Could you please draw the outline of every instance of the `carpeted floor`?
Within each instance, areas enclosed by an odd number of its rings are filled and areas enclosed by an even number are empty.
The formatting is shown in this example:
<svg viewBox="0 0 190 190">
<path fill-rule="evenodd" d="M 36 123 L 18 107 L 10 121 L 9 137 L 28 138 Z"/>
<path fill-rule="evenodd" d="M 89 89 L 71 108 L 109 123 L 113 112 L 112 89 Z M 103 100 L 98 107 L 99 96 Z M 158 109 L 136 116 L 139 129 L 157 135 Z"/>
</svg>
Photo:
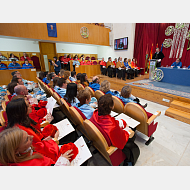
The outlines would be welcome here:
<svg viewBox="0 0 190 190">
<path fill-rule="evenodd" d="M 180 96 L 187 98 L 189 98 L 190 100 L 190 88 L 189 86 L 175 85 L 167 83 L 162 82 L 158 82 L 152 81 L 148 79 L 143 79 L 145 80 L 134 81 L 136 82 L 125 83 L 128 84 L 135 86 L 152 90 L 163 92 L 175 95 Z"/>
</svg>

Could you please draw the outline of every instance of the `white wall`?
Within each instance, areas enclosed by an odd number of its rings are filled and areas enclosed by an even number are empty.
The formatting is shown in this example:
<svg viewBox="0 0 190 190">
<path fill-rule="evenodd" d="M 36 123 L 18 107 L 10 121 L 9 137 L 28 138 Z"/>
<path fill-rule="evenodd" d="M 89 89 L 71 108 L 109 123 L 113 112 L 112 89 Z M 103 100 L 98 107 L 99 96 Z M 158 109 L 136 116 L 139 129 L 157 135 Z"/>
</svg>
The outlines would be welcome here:
<svg viewBox="0 0 190 190">
<path fill-rule="evenodd" d="M 39 47 L 39 45 L 37 41 L 25 40 L 17 39 L 1 38 L 0 36 L 0 51 L 10 51 L 27 52 L 40 52 Z"/>
<path fill-rule="evenodd" d="M 108 58 L 108 57 L 112 57 L 112 61 L 115 58 L 122 57 L 122 61 L 124 57 L 125 58 L 131 58 L 132 60 L 134 48 L 135 29 L 135 23 L 114 23 L 111 25 L 109 25 L 107 22 L 106 24 L 107 26 L 112 26 L 112 36 L 113 46 L 99 46 L 98 49 L 98 58 L 104 57 L 106 62 Z M 128 49 L 126 50 L 114 50 L 114 39 L 122 38 L 124 37 L 128 37 Z"/>
<path fill-rule="evenodd" d="M 92 54 L 97 54 L 98 52 L 98 46 L 96 45 L 81 44 L 69 43 L 56 43 L 57 54 L 58 53 L 77 53 Z"/>
</svg>

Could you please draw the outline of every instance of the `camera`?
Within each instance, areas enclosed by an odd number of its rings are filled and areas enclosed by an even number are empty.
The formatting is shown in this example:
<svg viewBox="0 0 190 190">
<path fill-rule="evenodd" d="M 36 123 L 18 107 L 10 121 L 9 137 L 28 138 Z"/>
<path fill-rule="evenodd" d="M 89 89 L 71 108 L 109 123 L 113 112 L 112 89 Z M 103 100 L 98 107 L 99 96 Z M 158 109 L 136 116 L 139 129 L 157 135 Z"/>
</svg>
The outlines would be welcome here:
<svg viewBox="0 0 190 190">
<path fill-rule="evenodd" d="M 51 63 L 49 64 L 52 65 L 52 60 L 50 59 L 47 60 Z"/>
</svg>

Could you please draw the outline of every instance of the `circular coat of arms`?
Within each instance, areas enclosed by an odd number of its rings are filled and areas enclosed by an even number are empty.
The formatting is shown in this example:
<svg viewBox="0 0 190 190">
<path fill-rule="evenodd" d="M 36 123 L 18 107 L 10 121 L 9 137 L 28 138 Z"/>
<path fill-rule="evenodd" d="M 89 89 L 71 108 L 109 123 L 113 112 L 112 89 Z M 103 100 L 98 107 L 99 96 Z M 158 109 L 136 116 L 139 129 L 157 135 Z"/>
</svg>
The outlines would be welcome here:
<svg viewBox="0 0 190 190">
<path fill-rule="evenodd" d="M 87 27 L 83 27 L 80 29 L 80 33 L 83 38 L 88 38 L 89 35 L 89 31 Z"/>
</svg>

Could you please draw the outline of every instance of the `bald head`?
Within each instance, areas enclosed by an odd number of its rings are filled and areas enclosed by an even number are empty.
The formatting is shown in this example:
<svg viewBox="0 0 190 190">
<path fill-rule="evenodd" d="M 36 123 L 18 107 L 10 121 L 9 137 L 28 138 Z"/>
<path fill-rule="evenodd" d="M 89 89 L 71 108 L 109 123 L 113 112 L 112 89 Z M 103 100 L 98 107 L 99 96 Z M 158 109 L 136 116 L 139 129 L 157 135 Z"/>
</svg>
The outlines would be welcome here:
<svg viewBox="0 0 190 190">
<path fill-rule="evenodd" d="M 17 85 L 16 87 L 15 85 L 14 92 L 18 95 L 28 95 L 28 91 L 26 87 L 27 86 L 21 85 Z"/>
</svg>

